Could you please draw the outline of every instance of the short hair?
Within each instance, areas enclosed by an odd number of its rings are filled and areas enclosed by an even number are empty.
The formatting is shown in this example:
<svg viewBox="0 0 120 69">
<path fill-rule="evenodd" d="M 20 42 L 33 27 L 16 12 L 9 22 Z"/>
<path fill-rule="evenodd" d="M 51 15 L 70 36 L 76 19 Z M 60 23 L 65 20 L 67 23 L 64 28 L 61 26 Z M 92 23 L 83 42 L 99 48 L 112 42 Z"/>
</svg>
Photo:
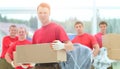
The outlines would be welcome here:
<svg viewBox="0 0 120 69">
<path fill-rule="evenodd" d="M 10 25 L 9 29 L 12 27 L 16 28 L 18 26 L 14 25 Z"/>
<path fill-rule="evenodd" d="M 104 24 L 105 25 L 107 26 L 107 22 L 103 21 L 102 20 L 99 24 L 99 26 Z"/>
<path fill-rule="evenodd" d="M 38 11 L 39 7 L 44 7 L 49 9 L 50 12 L 50 5 L 46 3 L 40 3 L 37 8 Z"/>
<path fill-rule="evenodd" d="M 27 32 L 26 28 L 24 27 L 19 27 L 18 30 L 20 29 L 24 29 L 25 32 Z"/>
<path fill-rule="evenodd" d="M 75 21 L 74 28 L 75 26 L 75 25 L 80 24 L 83 26 L 83 23 L 81 21 L 77 21 L 76 23 Z"/>
</svg>

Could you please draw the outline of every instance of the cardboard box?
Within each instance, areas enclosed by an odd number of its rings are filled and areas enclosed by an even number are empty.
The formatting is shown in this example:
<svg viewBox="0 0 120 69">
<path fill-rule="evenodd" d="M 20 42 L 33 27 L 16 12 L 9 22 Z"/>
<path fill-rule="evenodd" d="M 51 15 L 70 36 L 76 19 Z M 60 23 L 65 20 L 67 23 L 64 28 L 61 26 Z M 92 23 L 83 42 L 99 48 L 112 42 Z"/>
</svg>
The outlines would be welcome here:
<svg viewBox="0 0 120 69">
<path fill-rule="evenodd" d="M 14 58 L 14 62 L 16 65 L 16 52 L 13 52 Z"/>
<path fill-rule="evenodd" d="M 111 59 L 116 60 L 120 60 L 120 53 L 119 55 L 120 51 L 120 35 L 118 34 L 108 34 L 104 36 L 103 37 L 103 46 L 107 48 L 108 53 L 108 57 Z"/>
<path fill-rule="evenodd" d="M 50 44 L 33 44 L 29 45 L 19 46 L 16 47 L 15 62 L 18 63 L 44 63 L 59 62 L 66 61 L 66 51 L 64 50 L 54 51 L 56 50 L 51 49 Z"/>
</svg>

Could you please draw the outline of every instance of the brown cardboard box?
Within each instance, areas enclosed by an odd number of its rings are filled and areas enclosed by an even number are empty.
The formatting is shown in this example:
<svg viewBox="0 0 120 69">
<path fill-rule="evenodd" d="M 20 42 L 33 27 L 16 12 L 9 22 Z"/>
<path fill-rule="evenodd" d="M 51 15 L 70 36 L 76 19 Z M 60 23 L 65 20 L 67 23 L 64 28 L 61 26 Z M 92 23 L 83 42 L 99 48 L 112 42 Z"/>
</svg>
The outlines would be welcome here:
<svg viewBox="0 0 120 69">
<path fill-rule="evenodd" d="M 32 45 L 18 46 L 16 48 L 16 54 L 15 59 L 16 63 L 46 63 L 57 62 L 66 61 L 66 51 L 64 50 L 54 51 L 56 50 L 51 49 L 50 44 L 30 44 Z"/>
<path fill-rule="evenodd" d="M 16 63 L 16 52 L 13 52 L 14 58 L 14 63 Z"/>
<path fill-rule="evenodd" d="M 108 53 L 108 57 L 111 59 L 116 60 L 120 60 L 120 35 L 118 34 L 108 34 L 104 36 L 103 37 L 103 46 L 107 48 Z"/>
</svg>

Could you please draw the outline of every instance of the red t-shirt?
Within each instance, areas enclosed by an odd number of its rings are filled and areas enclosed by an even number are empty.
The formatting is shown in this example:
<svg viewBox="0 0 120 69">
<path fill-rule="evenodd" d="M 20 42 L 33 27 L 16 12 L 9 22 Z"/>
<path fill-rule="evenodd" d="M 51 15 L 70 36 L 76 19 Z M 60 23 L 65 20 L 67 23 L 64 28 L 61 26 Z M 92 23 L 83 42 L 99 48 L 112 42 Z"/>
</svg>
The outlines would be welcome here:
<svg viewBox="0 0 120 69">
<path fill-rule="evenodd" d="M 13 60 L 13 52 L 17 51 L 16 50 L 16 46 L 18 45 L 22 46 L 21 45 L 31 44 L 32 43 L 28 40 L 26 40 L 20 41 L 19 40 L 17 41 L 13 44 L 12 45 L 8 50 L 7 53 L 9 53 L 11 59 Z"/>
<path fill-rule="evenodd" d="M 14 69 L 32 69 L 34 67 L 28 66 L 28 68 L 22 68 L 22 66 L 18 66 Z"/>
<path fill-rule="evenodd" d="M 101 33 L 97 33 L 95 36 L 96 39 L 101 49 L 102 45 L 102 38 L 103 34 Z"/>
<path fill-rule="evenodd" d="M 59 40 L 63 42 L 69 40 L 69 39 L 63 28 L 59 25 L 55 23 L 51 22 L 51 23 L 45 26 L 43 26 L 39 29 L 35 31 L 32 41 L 33 44 L 46 43 L 50 43 L 54 41 L 55 40 Z"/>
<path fill-rule="evenodd" d="M 2 49 L 1 58 L 5 58 L 5 55 L 8 49 L 12 44 L 14 42 L 18 40 L 18 37 L 12 38 L 10 36 L 6 36 L 3 38 L 2 45 Z"/>
<path fill-rule="evenodd" d="M 89 34 L 85 33 L 81 35 L 77 35 L 72 41 L 72 43 L 79 43 L 84 45 L 92 49 L 93 49 L 93 45 L 96 44 L 97 44 L 97 42 L 94 36 L 93 36 Z"/>
</svg>

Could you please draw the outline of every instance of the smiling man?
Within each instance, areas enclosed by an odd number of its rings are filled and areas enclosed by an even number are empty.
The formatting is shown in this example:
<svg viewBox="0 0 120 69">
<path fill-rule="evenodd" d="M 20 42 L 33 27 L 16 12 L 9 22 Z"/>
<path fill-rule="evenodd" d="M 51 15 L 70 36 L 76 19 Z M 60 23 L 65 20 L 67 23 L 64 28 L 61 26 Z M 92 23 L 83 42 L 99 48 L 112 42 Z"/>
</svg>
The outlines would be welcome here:
<svg viewBox="0 0 120 69">
<path fill-rule="evenodd" d="M 41 22 L 42 26 L 40 29 L 36 30 L 33 36 L 32 43 L 34 44 L 47 43 L 51 43 L 52 45 L 52 49 L 55 50 L 59 50 L 63 49 L 67 51 L 72 50 L 73 50 L 73 45 L 71 41 L 69 40 L 67 35 L 63 28 L 59 25 L 54 22 L 52 22 L 49 20 L 50 14 L 50 10 L 51 10 L 49 5 L 46 3 L 41 3 L 38 7 L 37 9 L 38 17 Z M 57 63 L 44 63 L 40 64 L 36 64 L 36 69 L 60 69 L 59 64 Z"/>
<path fill-rule="evenodd" d="M 102 20 L 99 24 L 100 32 L 95 35 L 97 41 L 101 49 L 102 45 L 102 37 L 106 34 L 107 26 L 107 22 L 103 21 Z"/>
</svg>

